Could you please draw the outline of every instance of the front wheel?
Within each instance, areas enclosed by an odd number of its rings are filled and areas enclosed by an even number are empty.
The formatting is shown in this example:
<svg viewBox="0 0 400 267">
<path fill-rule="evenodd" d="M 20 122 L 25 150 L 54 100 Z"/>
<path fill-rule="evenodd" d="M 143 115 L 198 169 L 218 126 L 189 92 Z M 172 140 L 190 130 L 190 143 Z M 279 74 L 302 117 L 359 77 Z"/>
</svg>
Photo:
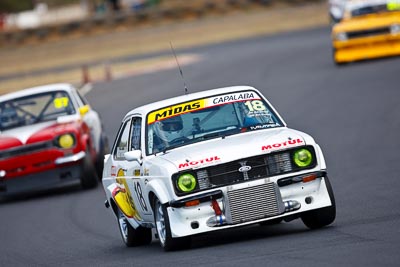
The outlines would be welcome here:
<svg viewBox="0 0 400 267">
<path fill-rule="evenodd" d="M 301 215 L 301 218 L 303 222 L 308 228 L 313 229 L 321 228 L 330 224 L 335 220 L 336 214 L 336 209 L 335 200 L 332 188 L 330 183 L 328 177 L 324 178 L 328 193 L 332 204 L 331 206 L 318 209 L 309 211 Z"/>
<path fill-rule="evenodd" d="M 169 219 L 167 209 L 156 197 L 153 203 L 154 217 L 156 228 L 157 233 L 161 247 L 166 251 L 171 251 L 190 247 L 191 240 L 190 237 L 172 238 Z"/>
<path fill-rule="evenodd" d="M 123 241 L 127 247 L 132 247 L 137 246 L 146 245 L 150 244 L 152 240 L 152 236 L 151 229 L 149 228 L 139 227 L 135 229 L 130 225 L 126 218 L 120 210 L 118 209 L 117 215 L 118 217 L 117 219 L 121 236 Z"/>
</svg>

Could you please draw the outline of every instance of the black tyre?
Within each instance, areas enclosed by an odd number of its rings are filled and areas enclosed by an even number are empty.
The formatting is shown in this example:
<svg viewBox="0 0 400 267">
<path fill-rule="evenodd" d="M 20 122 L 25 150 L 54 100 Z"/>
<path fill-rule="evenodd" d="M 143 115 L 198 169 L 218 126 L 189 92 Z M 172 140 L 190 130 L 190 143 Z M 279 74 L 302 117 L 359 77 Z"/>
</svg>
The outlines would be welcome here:
<svg viewBox="0 0 400 267">
<path fill-rule="evenodd" d="M 336 209 L 335 200 L 332 188 L 330 183 L 328 177 L 324 177 L 327 189 L 332 205 L 328 207 L 321 208 L 316 210 L 308 211 L 301 215 L 301 218 L 303 222 L 308 228 L 313 229 L 317 229 L 326 226 L 330 224 L 335 220 L 336 214 Z"/>
<path fill-rule="evenodd" d="M 96 167 L 95 165 L 97 175 L 99 180 L 101 181 L 102 179 L 102 175 L 104 167 L 104 156 L 109 153 L 109 147 L 108 138 L 103 134 L 102 134 L 100 142 L 99 152 L 98 153 L 96 161 Z"/>
<path fill-rule="evenodd" d="M 83 159 L 81 175 L 81 184 L 84 189 L 88 189 L 96 187 L 98 183 L 98 179 L 97 175 L 92 159 L 91 159 L 89 150 L 87 148 L 85 158 Z"/>
<path fill-rule="evenodd" d="M 118 208 L 117 211 L 117 220 L 119 227 L 120 233 L 123 241 L 127 247 L 132 247 L 146 245 L 150 244 L 152 240 L 152 236 L 151 229 L 149 228 L 140 227 L 136 229 L 133 228 L 129 223 L 126 218 L 123 214 Z"/>
<path fill-rule="evenodd" d="M 189 248 L 191 243 L 191 238 L 189 237 L 176 238 L 172 238 L 167 210 L 165 206 L 161 204 L 161 203 L 156 197 L 153 202 L 154 220 L 155 220 L 156 228 L 157 233 L 161 247 L 166 251 L 171 251 L 180 249 Z"/>
<path fill-rule="evenodd" d="M 332 48 L 332 58 L 336 66 L 337 64 L 337 66 L 340 65 L 336 60 L 336 50 L 333 46 Z"/>
</svg>

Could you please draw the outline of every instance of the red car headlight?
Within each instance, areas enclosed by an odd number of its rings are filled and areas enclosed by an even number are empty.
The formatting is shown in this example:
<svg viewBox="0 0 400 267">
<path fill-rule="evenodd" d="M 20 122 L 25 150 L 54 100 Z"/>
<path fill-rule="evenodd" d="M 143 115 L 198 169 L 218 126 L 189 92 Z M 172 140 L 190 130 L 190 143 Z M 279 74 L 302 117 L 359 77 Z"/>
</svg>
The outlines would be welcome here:
<svg viewBox="0 0 400 267">
<path fill-rule="evenodd" d="M 76 143 L 76 139 L 74 135 L 69 133 L 67 134 L 63 134 L 56 138 L 56 146 L 57 146 L 64 149 L 68 149 L 74 147 Z"/>
</svg>

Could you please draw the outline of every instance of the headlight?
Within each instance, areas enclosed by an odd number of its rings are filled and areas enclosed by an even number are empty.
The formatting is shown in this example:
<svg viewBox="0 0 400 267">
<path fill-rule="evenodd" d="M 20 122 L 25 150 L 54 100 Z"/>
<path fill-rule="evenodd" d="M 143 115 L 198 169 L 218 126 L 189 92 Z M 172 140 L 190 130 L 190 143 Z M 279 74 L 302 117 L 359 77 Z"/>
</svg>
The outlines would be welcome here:
<svg viewBox="0 0 400 267">
<path fill-rule="evenodd" d="M 71 134 L 64 134 L 60 136 L 59 136 L 56 141 L 57 146 L 62 147 L 60 148 L 67 149 L 72 148 L 75 144 L 75 139 L 73 135 Z"/>
<path fill-rule="evenodd" d="M 177 180 L 177 186 L 179 190 L 185 193 L 188 193 L 192 191 L 196 188 L 197 182 L 196 178 L 191 174 L 190 173 L 186 173 L 180 175 Z"/>
<path fill-rule="evenodd" d="M 336 34 L 335 38 L 340 41 L 345 41 L 349 38 L 347 38 L 347 34 L 344 32 L 340 32 Z"/>
<path fill-rule="evenodd" d="M 400 32 L 400 25 L 398 24 L 393 24 L 392 26 L 391 24 L 390 30 L 391 34 L 399 34 Z"/>
<path fill-rule="evenodd" d="M 393 11 L 400 10 L 400 2 L 395 0 L 391 1 L 388 1 L 387 5 L 387 9 L 390 11 Z"/>
<path fill-rule="evenodd" d="M 293 155 L 293 160 L 296 165 L 301 168 L 310 166 L 310 165 L 313 161 L 313 154 L 306 148 L 301 148 L 303 149 L 296 150 Z"/>
</svg>

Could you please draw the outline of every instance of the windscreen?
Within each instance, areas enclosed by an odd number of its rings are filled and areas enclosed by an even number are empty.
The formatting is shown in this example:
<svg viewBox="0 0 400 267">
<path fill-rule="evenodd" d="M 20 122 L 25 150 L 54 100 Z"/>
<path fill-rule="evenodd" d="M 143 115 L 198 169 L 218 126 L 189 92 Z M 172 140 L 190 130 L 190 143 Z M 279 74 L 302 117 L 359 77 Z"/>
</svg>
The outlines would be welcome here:
<svg viewBox="0 0 400 267">
<path fill-rule="evenodd" d="M 149 113 L 147 117 L 147 136 L 146 140 L 147 144 L 147 154 L 152 154 L 174 148 L 207 140 L 245 132 L 284 126 L 268 104 L 255 91 L 245 91 L 229 94 L 214 96 L 182 103 L 166 107 Z"/>
<path fill-rule="evenodd" d="M 394 11 L 399 11 L 400 9 L 400 1 L 396 0 L 376 0 L 378 1 L 353 2 L 349 2 L 347 9 L 351 14 L 351 17 L 355 17 L 372 14 L 378 13 L 382 13 Z"/>
<path fill-rule="evenodd" d="M 31 125 L 45 121 L 55 120 L 60 116 L 74 114 L 75 110 L 68 95 L 65 91 L 55 91 L 51 92 L 32 95 L 5 101 L 0 103 L 0 131 L 3 131 L 23 126 Z"/>
</svg>

